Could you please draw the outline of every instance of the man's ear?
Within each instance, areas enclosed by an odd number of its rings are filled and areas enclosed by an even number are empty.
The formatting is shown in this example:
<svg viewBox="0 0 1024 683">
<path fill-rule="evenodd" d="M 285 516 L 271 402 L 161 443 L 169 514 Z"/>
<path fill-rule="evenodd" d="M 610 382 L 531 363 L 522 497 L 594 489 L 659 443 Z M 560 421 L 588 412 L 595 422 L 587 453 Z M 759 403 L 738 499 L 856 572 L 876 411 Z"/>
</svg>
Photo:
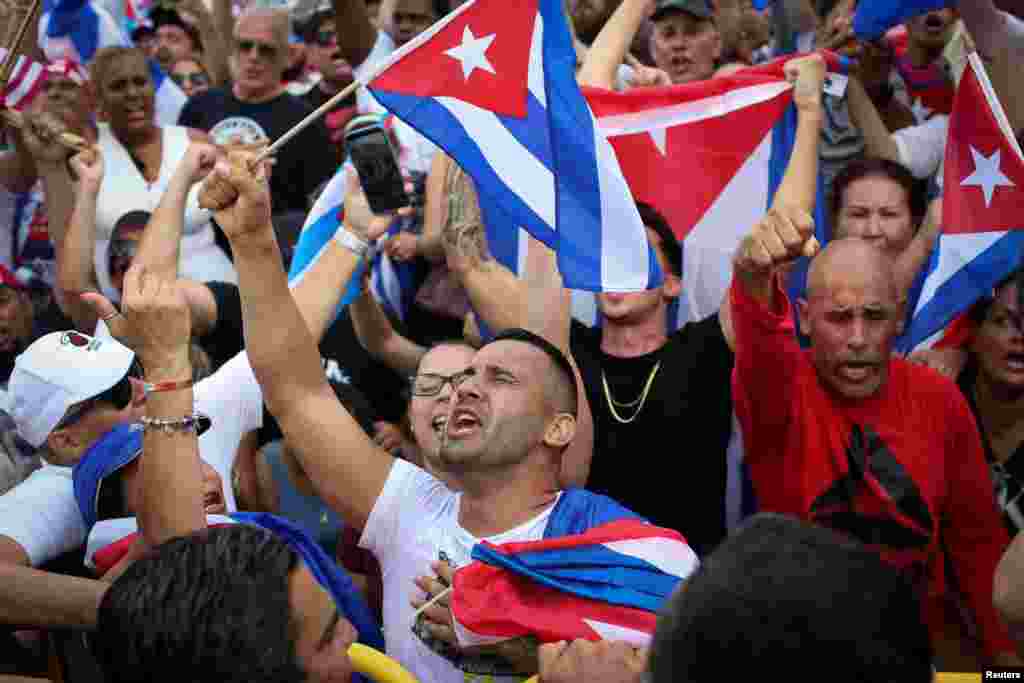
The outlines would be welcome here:
<svg viewBox="0 0 1024 683">
<path fill-rule="evenodd" d="M 548 424 L 543 437 L 543 443 L 547 446 L 559 449 L 567 447 L 572 441 L 575 436 L 577 427 L 577 422 L 575 417 L 568 413 L 557 413 Z"/>
<path fill-rule="evenodd" d="M 46 445 L 49 452 L 46 458 L 47 462 L 54 465 L 71 466 L 75 464 L 73 455 L 77 450 L 79 440 L 73 429 L 69 428 L 53 430 L 46 439 Z"/>
<path fill-rule="evenodd" d="M 801 332 L 806 335 L 809 334 L 810 329 L 809 310 L 808 302 L 804 298 L 799 298 L 796 303 L 799 322 Z"/>
</svg>

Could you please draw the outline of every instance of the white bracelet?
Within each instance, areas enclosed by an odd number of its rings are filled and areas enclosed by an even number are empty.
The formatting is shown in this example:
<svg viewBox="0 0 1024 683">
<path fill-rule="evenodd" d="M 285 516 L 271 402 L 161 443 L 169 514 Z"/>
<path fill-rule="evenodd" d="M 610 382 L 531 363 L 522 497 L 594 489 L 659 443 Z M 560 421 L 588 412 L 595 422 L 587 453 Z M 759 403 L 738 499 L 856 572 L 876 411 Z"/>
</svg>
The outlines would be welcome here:
<svg viewBox="0 0 1024 683">
<path fill-rule="evenodd" d="M 366 240 L 352 233 L 342 224 L 335 233 L 334 238 L 339 244 L 353 253 L 359 258 L 363 258 L 368 252 L 370 245 Z"/>
</svg>

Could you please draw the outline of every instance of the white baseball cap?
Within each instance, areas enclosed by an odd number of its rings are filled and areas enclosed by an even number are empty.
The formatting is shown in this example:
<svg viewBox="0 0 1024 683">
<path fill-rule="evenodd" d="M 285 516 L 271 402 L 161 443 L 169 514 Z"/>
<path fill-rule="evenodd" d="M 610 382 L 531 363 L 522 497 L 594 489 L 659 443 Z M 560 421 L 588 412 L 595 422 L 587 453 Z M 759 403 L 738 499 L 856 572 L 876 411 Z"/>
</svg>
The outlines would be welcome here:
<svg viewBox="0 0 1024 683">
<path fill-rule="evenodd" d="M 48 333 L 32 343 L 16 360 L 8 385 L 10 402 L 9 413 L 16 425 L 18 434 L 33 447 L 40 447 L 72 406 L 102 393 L 112 387 L 128 373 L 135 356 L 133 351 L 111 338 L 93 337 L 74 331 Z"/>
</svg>

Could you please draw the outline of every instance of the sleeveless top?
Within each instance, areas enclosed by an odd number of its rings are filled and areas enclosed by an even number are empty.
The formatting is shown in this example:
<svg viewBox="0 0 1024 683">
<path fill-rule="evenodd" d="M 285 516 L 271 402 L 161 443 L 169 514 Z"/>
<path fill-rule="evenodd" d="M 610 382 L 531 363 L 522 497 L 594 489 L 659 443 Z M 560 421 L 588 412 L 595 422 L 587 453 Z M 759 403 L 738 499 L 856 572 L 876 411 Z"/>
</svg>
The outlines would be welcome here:
<svg viewBox="0 0 1024 683">
<path fill-rule="evenodd" d="M 119 298 L 111 286 L 108 267 L 108 255 L 111 238 L 119 223 L 129 223 L 141 227 L 157 207 L 189 145 L 188 129 L 180 126 L 165 126 L 161 128 L 162 142 L 162 158 L 158 176 L 153 183 L 147 182 L 127 150 L 116 138 L 108 125 L 100 122 L 98 142 L 105 165 L 104 178 L 97 201 L 94 261 L 97 279 L 101 289 L 107 297 Z M 210 212 L 198 207 L 199 183 L 189 193 L 185 210 L 179 276 L 200 281 L 216 280 L 237 283 L 237 276 L 232 265 L 220 248 L 216 246 Z"/>
</svg>

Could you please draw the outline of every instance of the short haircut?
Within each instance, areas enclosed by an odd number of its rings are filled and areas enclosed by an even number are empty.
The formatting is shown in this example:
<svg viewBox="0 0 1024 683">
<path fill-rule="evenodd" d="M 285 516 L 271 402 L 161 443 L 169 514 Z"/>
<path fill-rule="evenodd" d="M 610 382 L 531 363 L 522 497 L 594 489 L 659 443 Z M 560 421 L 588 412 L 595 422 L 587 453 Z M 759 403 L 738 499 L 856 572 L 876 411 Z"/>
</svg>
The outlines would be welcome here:
<svg viewBox="0 0 1024 683">
<path fill-rule="evenodd" d="M 673 596 L 658 623 L 649 660 L 651 683 L 686 681 L 701 683 L 714 680 L 748 680 L 778 674 L 789 681 L 815 681 L 821 678 L 820 664 L 827 665 L 829 680 L 842 682 L 896 680 L 906 683 L 932 682 L 932 651 L 928 628 L 923 622 L 920 601 L 910 583 L 895 569 L 885 564 L 876 552 L 830 530 L 778 514 L 759 514 L 752 518 L 715 550 Z"/>
<path fill-rule="evenodd" d="M 270 19 L 276 45 L 284 49 L 286 55 L 289 45 L 289 40 L 292 30 L 291 16 L 287 10 L 261 7 L 250 7 L 242 12 L 235 22 L 234 37 L 238 35 L 238 28 L 246 18 L 262 17 Z"/>
<path fill-rule="evenodd" d="M 667 261 L 672 274 L 681 277 L 682 273 L 682 247 L 664 216 L 651 205 L 637 201 L 636 205 L 644 226 L 654 231 L 659 237 L 661 241 L 661 250 Z"/>
<path fill-rule="evenodd" d="M 871 177 L 880 177 L 889 179 L 901 186 L 906 193 L 911 214 L 913 218 L 916 230 L 922 222 L 927 211 L 927 184 L 916 179 L 905 166 L 892 160 L 874 157 L 867 157 L 850 162 L 833 179 L 828 201 L 830 216 L 835 224 L 842 206 L 846 190 L 856 181 Z"/>
<path fill-rule="evenodd" d="M 560 384 L 564 385 L 564 407 L 560 405 L 557 406 L 560 412 L 568 412 L 575 416 L 578 412 L 578 395 L 575 374 L 572 365 L 564 353 L 551 343 L 539 335 L 521 328 L 514 328 L 503 331 L 497 335 L 489 342 L 485 346 L 502 341 L 516 341 L 528 344 L 540 350 L 548 356 L 558 370 L 562 380 Z M 556 397 L 551 397 L 557 404 L 562 402 Z"/>
<path fill-rule="evenodd" d="M 284 541 L 263 528 L 242 524 L 210 529 L 166 542 L 130 566 L 109 588 L 102 599 L 91 646 L 108 683 L 150 683 L 155 680 L 191 681 L 197 683 L 250 683 L 262 681 L 297 683 L 307 679 L 298 662 L 295 646 L 296 633 L 289 596 L 289 579 L 300 560 Z"/>
</svg>

